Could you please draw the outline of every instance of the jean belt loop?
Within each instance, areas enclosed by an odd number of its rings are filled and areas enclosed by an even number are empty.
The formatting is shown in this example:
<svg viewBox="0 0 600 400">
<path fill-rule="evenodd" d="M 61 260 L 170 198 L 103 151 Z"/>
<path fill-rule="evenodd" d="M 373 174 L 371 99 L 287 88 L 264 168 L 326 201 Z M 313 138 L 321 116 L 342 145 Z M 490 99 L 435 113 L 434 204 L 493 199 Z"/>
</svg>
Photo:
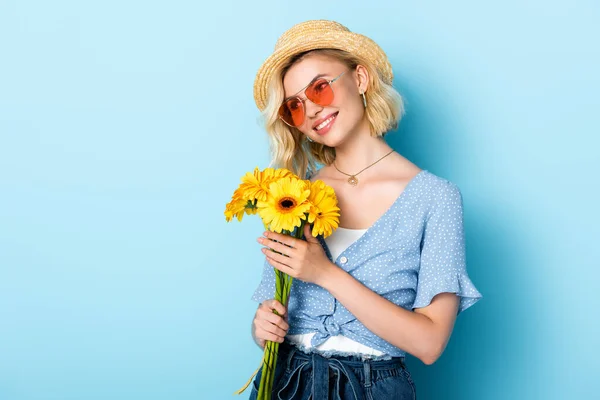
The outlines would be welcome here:
<svg viewBox="0 0 600 400">
<path fill-rule="evenodd" d="M 372 383 L 371 380 L 371 359 L 365 359 L 363 362 L 364 372 L 364 376 L 365 382 L 364 386 L 366 387 L 370 387 Z"/>
</svg>

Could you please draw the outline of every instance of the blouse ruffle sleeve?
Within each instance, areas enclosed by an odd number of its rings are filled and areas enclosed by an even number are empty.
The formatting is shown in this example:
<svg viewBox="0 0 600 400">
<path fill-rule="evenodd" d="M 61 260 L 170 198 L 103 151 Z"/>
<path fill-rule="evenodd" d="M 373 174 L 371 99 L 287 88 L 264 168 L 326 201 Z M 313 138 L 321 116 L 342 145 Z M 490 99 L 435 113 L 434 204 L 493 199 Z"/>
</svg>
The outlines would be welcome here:
<svg viewBox="0 0 600 400">
<path fill-rule="evenodd" d="M 463 200 L 459 187 L 450 181 L 445 180 L 441 188 L 434 195 L 434 202 L 425 226 L 421 244 L 420 267 L 418 275 L 417 290 L 413 309 L 427 306 L 437 294 L 445 292 L 455 293 L 460 297 L 459 314 L 477 302 L 482 296 L 468 276 L 466 268 L 465 239 L 463 219 Z"/>
<path fill-rule="evenodd" d="M 253 300 L 260 303 L 267 299 L 271 299 L 275 297 L 275 273 L 274 268 L 270 265 L 265 258 L 261 280 L 258 286 L 255 290 L 251 298 Z"/>
</svg>

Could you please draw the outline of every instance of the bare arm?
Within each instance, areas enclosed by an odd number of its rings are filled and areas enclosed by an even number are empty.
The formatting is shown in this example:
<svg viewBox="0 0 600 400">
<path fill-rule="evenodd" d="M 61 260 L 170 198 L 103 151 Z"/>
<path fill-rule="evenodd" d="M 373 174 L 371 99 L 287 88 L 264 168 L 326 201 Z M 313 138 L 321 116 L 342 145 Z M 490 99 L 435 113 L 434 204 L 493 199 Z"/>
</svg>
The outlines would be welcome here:
<svg viewBox="0 0 600 400">
<path fill-rule="evenodd" d="M 365 286 L 351 275 L 330 261 L 326 256 L 320 243 L 311 233 L 308 223 L 304 228 L 306 241 L 292 238 L 281 234 L 267 231 L 263 233 L 264 237 L 259 238 L 259 242 L 266 245 L 262 250 L 271 265 L 295 278 L 314 283 L 326 289 L 372 332 L 393 345 L 404 350 L 420 359 L 426 364 L 433 364 L 444 350 L 454 326 L 459 304 L 459 297 L 452 293 L 441 293 L 434 297 L 428 306 L 410 311 L 398 306 Z"/>
<path fill-rule="evenodd" d="M 426 364 L 431 365 L 439 358 L 446 346 L 452 332 L 458 309 L 459 297 L 452 293 L 439 293 L 428 306 L 410 311 L 398 306 L 365 286 L 345 271 L 332 263 L 332 268 L 327 268 L 318 284 L 326 289 L 356 317 L 366 327 L 375 334 L 395 346 L 404 350 L 418 358 Z"/>
</svg>

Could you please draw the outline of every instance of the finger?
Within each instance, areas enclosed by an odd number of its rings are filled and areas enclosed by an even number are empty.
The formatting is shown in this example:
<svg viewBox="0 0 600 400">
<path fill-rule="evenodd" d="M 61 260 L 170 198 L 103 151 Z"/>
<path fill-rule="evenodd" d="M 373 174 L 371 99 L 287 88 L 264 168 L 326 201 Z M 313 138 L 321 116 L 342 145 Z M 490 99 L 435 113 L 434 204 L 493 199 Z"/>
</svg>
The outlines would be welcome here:
<svg viewBox="0 0 600 400">
<path fill-rule="evenodd" d="M 277 320 L 276 325 L 280 327 L 282 329 L 287 332 L 287 331 L 289 328 L 289 324 L 287 321 L 286 316 L 282 315 L 281 317 L 280 315 L 278 322 Z"/>
<path fill-rule="evenodd" d="M 275 325 L 280 327 L 282 329 L 287 331 L 289 328 L 289 324 L 287 320 L 287 315 L 277 315 L 272 312 L 267 310 L 268 311 L 262 311 L 258 317 L 258 319 L 265 320 Z"/>
<path fill-rule="evenodd" d="M 285 307 L 282 303 L 275 299 L 269 299 L 271 300 L 267 300 L 270 307 L 275 310 L 281 315 L 283 315 L 287 313 L 287 307 Z"/>
<path fill-rule="evenodd" d="M 262 329 L 257 329 L 256 336 L 258 338 L 263 340 L 267 340 L 275 342 L 283 342 L 284 338 L 273 333 L 266 331 Z"/>
<path fill-rule="evenodd" d="M 257 323 L 258 328 L 262 329 L 265 333 L 274 335 L 275 336 L 279 338 L 280 337 L 285 337 L 286 333 L 286 331 L 278 326 L 269 322 L 269 321 L 262 320 Z"/>
<path fill-rule="evenodd" d="M 269 240 L 265 240 L 261 243 L 267 247 L 262 248 L 268 250 L 273 250 L 279 253 L 282 255 L 289 257 L 293 256 L 295 253 L 295 249 L 282 244 L 275 241 Z"/>
<path fill-rule="evenodd" d="M 265 319 L 258 319 L 256 323 L 257 329 L 262 329 L 267 332 L 275 334 L 279 336 L 285 336 L 286 332 L 287 331 L 283 328 Z"/>
<path fill-rule="evenodd" d="M 268 308 L 263 308 L 257 312 L 257 316 L 258 318 L 263 320 L 267 320 L 272 323 L 277 324 L 279 323 L 279 318 L 283 318 L 282 316 L 274 313 L 272 309 Z"/>
<path fill-rule="evenodd" d="M 263 252 L 273 267 L 277 268 L 291 276 L 290 272 L 294 269 L 288 264 L 294 260 L 289 257 L 282 255 L 276 253 L 272 251 L 267 249 L 263 249 Z"/>
<path fill-rule="evenodd" d="M 274 315 L 279 315 L 283 316 L 287 314 L 287 308 L 278 301 L 274 299 L 267 299 L 262 302 L 259 306 L 259 308 L 256 313 L 263 313 Z M 274 314 L 275 311 L 278 314 Z"/>
<path fill-rule="evenodd" d="M 288 235 L 284 235 L 279 233 L 267 231 L 263 233 L 264 237 L 272 241 L 275 241 L 283 244 L 289 247 L 293 248 L 297 248 L 297 239 L 294 238 Z"/>
<path fill-rule="evenodd" d="M 312 243 L 318 243 L 318 239 L 314 236 L 313 237 L 311 225 L 307 223 L 304 227 L 304 235 L 306 239 L 307 242 Z"/>
<path fill-rule="evenodd" d="M 270 259 L 267 256 L 267 260 L 269 260 L 270 265 L 282 272 L 283 272 L 292 277 L 295 278 L 297 277 L 295 270 L 290 267 L 287 265 L 272 259 Z"/>
</svg>

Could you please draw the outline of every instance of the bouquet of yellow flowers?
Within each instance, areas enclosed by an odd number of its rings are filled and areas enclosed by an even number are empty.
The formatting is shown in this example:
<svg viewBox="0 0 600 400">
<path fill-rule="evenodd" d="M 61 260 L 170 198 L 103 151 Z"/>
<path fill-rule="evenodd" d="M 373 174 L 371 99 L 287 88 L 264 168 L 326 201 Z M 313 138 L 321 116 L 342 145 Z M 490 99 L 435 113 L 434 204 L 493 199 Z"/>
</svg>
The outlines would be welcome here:
<svg viewBox="0 0 600 400">
<path fill-rule="evenodd" d="M 337 205 L 337 198 L 333 189 L 320 180 L 312 181 L 301 179 L 290 171 L 283 168 L 277 169 L 267 168 L 262 171 L 255 167 L 254 172 L 245 174 L 241 179 L 241 183 L 234 193 L 231 200 L 226 206 L 224 213 L 227 223 L 236 218 L 241 222 L 244 215 L 258 214 L 261 218 L 266 230 L 284 234 L 300 239 L 307 223 L 312 225 L 312 235 L 327 237 L 339 226 L 339 209 Z M 260 366 L 243 388 L 234 393 L 239 394 L 245 390 L 260 369 L 264 365 L 257 400 L 270 400 L 279 346 L 279 342 L 266 341 L 262 360 Z M 275 299 L 286 307 L 294 278 L 274 267 L 276 279 Z"/>
</svg>

